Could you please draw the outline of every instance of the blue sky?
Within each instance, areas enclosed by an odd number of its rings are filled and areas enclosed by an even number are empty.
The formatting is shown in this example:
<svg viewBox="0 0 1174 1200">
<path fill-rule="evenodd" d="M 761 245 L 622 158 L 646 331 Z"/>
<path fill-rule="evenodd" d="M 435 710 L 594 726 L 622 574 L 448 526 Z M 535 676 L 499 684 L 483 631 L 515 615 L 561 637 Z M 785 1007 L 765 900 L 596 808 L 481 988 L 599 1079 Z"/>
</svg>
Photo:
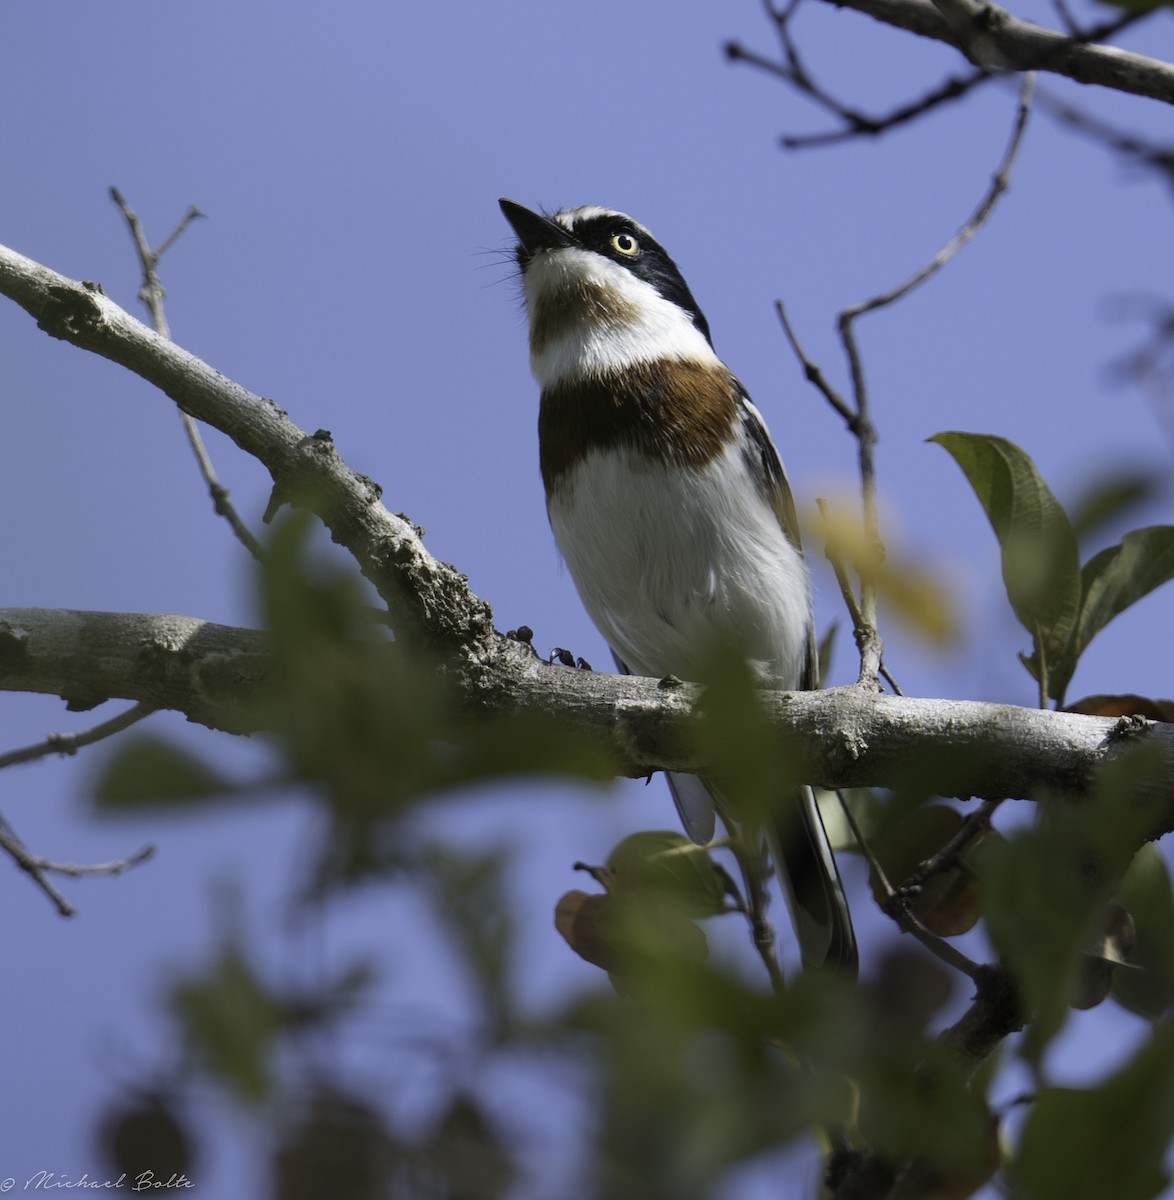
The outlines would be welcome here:
<svg viewBox="0 0 1174 1200">
<path fill-rule="evenodd" d="M 784 155 L 776 136 L 826 127 L 826 118 L 761 74 L 725 63 L 720 46 L 731 37 L 770 53 L 774 35 L 757 4 L 599 0 L 588 8 L 518 0 L 486 5 L 157 3 L 55 4 L 9 0 L 1 17 L 0 123 L 8 166 L 0 196 L 0 241 L 75 278 L 95 279 L 136 315 L 137 273 L 128 236 L 106 192 L 117 184 L 158 241 L 191 203 L 206 213 L 163 262 L 173 337 L 230 376 L 281 404 L 305 429 L 330 428 L 345 459 L 383 484 L 387 506 L 425 525 L 431 552 L 458 565 L 494 607 L 499 629 L 530 624 L 540 647 L 564 645 L 600 664 L 607 658 L 552 547 L 537 470 L 535 394 L 499 195 L 539 208 L 600 202 L 632 213 L 671 251 L 710 321 L 716 345 L 764 411 L 803 504 L 854 488 L 854 445 L 793 363 L 771 307 L 782 297 L 811 355 L 844 384 L 832 320 L 839 308 L 891 286 L 935 254 L 980 199 L 1012 127 L 1014 87 L 1000 84 L 881 142 Z M 1106 318 L 1112 297 L 1169 289 L 1169 192 L 1037 113 L 1008 194 L 988 226 L 940 278 L 860 328 L 880 435 L 880 486 L 892 546 L 930 563 L 950 584 L 968 634 L 951 652 L 929 652 L 891 628 L 889 662 L 908 693 L 1032 702 L 1032 687 L 1013 656 L 1027 645 L 1002 599 L 994 537 L 948 455 L 923 439 L 945 428 L 999 433 L 1023 445 L 1064 500 L 1096 472 L 1123 464 L 1169 472 L 1171 446 L 1144 393 L 1110 384 L 1106 367 L 1144 332 Z M 213 881 L 239 881 L 258 944 L 275 969 L 300 970 L 306 947 L 280 933 L 281 900 L 314 832 L 308 809 L 294 803 L 194 820 L 94 821 L 85 796 L 101 752 L 0 773 L 0 810 L 36 852 L 75 862 L 114 858 L 152 840 L 160 857 L 126 878 L 65 885 L 82 912 L 67 924 L 14 869 L 0 868 L 5 927 L 8 1111 L 0 1131 L 0 1178 L 98 1170 L 88 1125 L 98 1105 L 157 1053 L 161 969 L 181 970 L 212 943 Z M 236 624 L 255 620 L 249 564 L 209 506 L 170 404 L 140 380 L 45 336 L 8 303 L 0 304 L 0 382 L 8 450 L 0 483 L 5 605 L 178 612 Z M 598 860 L 625 830 L 672 822 L 662 785 L 592 792 L 534 785 L 438 804 L 436 822 L 459 837 L 517 840 L 514 892 L 535 916 L 523 924 L 519 972 L 536 1006 L 595 978 L 552 934 L 548 915 L 577 858 Z M 921 93 L 960 63 L 950 50 L 815 4 L 798 25 L 812 66 L 848 99 L 879 111 Z M 409 898 L 388 887 L 340 902 L 318 953 L 330 964 L 367 952 L 390 963 L 385 1004 L 407 1000 L 464 1018 L 451 971 L 410 930 Z M 1097 639 L 1072 692 L 1170 693 L 1174 657 L 1162 592 Z M 56 699 L 0 695 L 4 749 L 88 726 L 107 713 L 68 715 Z M 231 1200 L 259 1194 L 244 1134 L 221 1120 L 196 1193 Z M 1169 122 L 1157 105 L 1044 78 L 1049 91 L 1156 136 Z M 241 511 L 256 525 L 269 491 L 261 469 L 212 432 L 208 446 Z M 1139 1030 L 1108 1010 L 1083 1017 L 1073 1060 L 1091 1070 Z M 426 1080 L 390 1086 L 394 1068 L 374 1055 L 364 1081 L 416 1119 L 435 1099 Z M 502 1079 L 499 1095 L 517 1094 L 530 1134 L 574 1104 Z M 237 766 L 256 761 L 257 751 L 162 717 L 157 724 Z M 1166 59 L 1174 55 L 1168 24 L 1124 43 Z M 840 616 L 833 582 L 818 573 L 820 621 Z M 1172 520 L 1168 494 L 1136 517 L 1136 525 Z M 573 1184 L 549 1162 L 544 1198 Z M 854 676 L 847 638 L 838 652 L 837 683 Z M 737 1180 L 730 1200 L 756 1196 L 753 1180 Z"/>
</svg>

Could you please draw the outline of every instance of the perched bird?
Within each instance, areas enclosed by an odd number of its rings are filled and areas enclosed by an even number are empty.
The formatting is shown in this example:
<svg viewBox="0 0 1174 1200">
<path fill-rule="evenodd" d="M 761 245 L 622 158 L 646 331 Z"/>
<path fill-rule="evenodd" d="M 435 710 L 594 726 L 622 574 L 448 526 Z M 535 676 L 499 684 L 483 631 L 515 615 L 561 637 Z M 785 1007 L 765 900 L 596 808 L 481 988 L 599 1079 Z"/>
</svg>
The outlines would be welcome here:
<svg viewBox="0 0 1174 1200">
<path fill-rule="evenodd" d="M 815 686 L 812 601 L 792 495 L 780 459 L 760 415 L 742 386 L 713 350 L 707 322 L 674 262 L 647 229 L 622 213 L 593 205 L 564 210 L 547 217 L 503 198 L 499 204 L 515 233 L 529 326 L 531 368 L 541 390 L 539 418 L 540 461 L 551 527 L 583 603 L 625 673 L 695 680 L 703 657 L 719 638 L 744 646 L 763 687 L 788 690 Z M 782 784 L 770 843 L 804 961 L 856 970 L 856 943 L 839 876 L 813 792 Z M 727 799 L 696 776 L 669 772 L 669 782 L 685 830 L 700 845 L 712 840 L 715 805 L 726 819 L 737 815 L 736 798 Z"/>
</svg>

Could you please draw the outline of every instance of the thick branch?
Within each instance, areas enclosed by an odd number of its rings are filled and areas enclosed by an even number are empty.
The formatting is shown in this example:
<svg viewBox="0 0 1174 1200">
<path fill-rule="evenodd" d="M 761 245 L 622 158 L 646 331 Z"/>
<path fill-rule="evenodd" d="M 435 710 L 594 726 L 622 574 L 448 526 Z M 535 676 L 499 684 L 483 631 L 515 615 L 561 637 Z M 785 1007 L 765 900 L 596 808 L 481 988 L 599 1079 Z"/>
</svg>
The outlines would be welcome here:
<svg viewBox="0 0 1174 1200">
<path fill-rule="evenodd" d="M 250 731 L 246 708 L 264 679 L 268 664 L 263 633 L 179 616 L 13 608 L 0 610 L 0 690 L 59 695 L 72 711 L 85 711 L 109 699 L 133 699 L 157 708 L 180 711 L 194 722 L 235 732 Z"/>
<path fill-rule="evenodd" d="M 797 779 L 827 787 L 900 785 L 915 764 L 918 781 L 944 795 L 987 798 L 1028 797 L 1042 788 L 1082 791 L 1102 764 L 1145 737 L 1157 741 L 1166 752 L 1166 775 L 1139 790 L 1138 801 L 1154 804 L 1151 837 L 1174 828 L 1174 726 L 967 701 L 930 700 L 877 694 L 852 686 L 818 692 L 763 693 L 767 719 L 785 745 Z M 75 707 L 88 707 L 106 698 L 135 700 L 183 712 L 195 722 L 241 731 L 256 727 L 248 712 L 267 676 L 263 634 L 184 617 L 28 609 L 0 609 L 0 689 L 62 695 Z M 663 686 L 652 680 L 548 666 L 524 646 L 500 638 L 475 671 L 450 673 L 471 710 L 556 720 L 566 729 L 591 739 L 614 759 L 617 772 L 635 777 L 660 769 L 702 769 L 692 735 L 698 689 L 688 685 Z"/>
<path fill-rule="evenodd" d="M 272 401 L 251 393 L 194 356 L 149 329 L 107 298 L 98 285 L 70 279 L 0 246 L 0 290 L 30 313 L 45 332 L 124 366 L 164 391 L 184 412 L 222 431 L 269 470 L 279 499 L 313 508 L 330 530 L 335 541 L 346 547 L 388 604 L 398 632 L 415 637 L 435 649 L 478 656 L 493 637 L 490 606 L 469 591 L 464 575 L 429 555 L 411 521 L 388 512 L 380 502 L 380 487 L 348 467 L 336 453 L 329 432 L 305 433 Z"/>
<path fill-rule="evenodd" d="M 1038 69 L 1064 75 L 1078 82 L 1102 86 L 1174 104 L 1174 65 L 1106 45 L 1077 40 L 1065 33 L 1050 30 L 1019 19 L 998 6 L 974 4 L 975 33 L 981 32 L 983 44 L 993 45 L 1002 61 L 1018 70 Z M 837 7 L 847 7 L 871 16 L 884 23 L 949 44 L 967 53 L 959 44 L 960 39 L 930 0 L 827 0 Z"/>
</svg>

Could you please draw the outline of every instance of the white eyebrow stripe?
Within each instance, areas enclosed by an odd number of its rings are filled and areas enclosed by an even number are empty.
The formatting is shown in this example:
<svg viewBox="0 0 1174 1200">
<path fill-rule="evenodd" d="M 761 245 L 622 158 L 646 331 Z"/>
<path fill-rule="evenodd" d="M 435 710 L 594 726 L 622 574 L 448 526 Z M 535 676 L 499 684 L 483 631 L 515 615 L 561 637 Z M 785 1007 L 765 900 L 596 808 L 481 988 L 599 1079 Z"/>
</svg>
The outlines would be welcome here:
<svg viewBox="0 0 1174 1200">
<path fill-rule="evenodd" d="M 574 226 L 579 222 L 608 217 L 617 218 L 629 223 L 638 232 L 651 239 L 656 240 L 649 230 L 626 214 L 619 211 L 595 205 L 583 205 L 575 208 L 560 210 L 551 219 L 570 232 L 574 232 Z"/>
</svg>

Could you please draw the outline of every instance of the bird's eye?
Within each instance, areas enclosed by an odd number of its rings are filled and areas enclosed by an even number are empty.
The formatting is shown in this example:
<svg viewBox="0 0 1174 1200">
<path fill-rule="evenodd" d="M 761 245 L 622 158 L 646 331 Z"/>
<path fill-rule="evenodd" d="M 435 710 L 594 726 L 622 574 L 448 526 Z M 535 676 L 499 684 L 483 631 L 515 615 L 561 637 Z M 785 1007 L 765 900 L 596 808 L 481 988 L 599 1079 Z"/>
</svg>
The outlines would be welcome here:
<svg viewBox="0 0 1174 1200">
<path fill-rule="evenodd" d="M 636 256 L 640 249 L 638 241 L 632 234 L 623 232 L 612 235 L 611 246 L 619 254 L 630 257 Z"/>
</svg>

